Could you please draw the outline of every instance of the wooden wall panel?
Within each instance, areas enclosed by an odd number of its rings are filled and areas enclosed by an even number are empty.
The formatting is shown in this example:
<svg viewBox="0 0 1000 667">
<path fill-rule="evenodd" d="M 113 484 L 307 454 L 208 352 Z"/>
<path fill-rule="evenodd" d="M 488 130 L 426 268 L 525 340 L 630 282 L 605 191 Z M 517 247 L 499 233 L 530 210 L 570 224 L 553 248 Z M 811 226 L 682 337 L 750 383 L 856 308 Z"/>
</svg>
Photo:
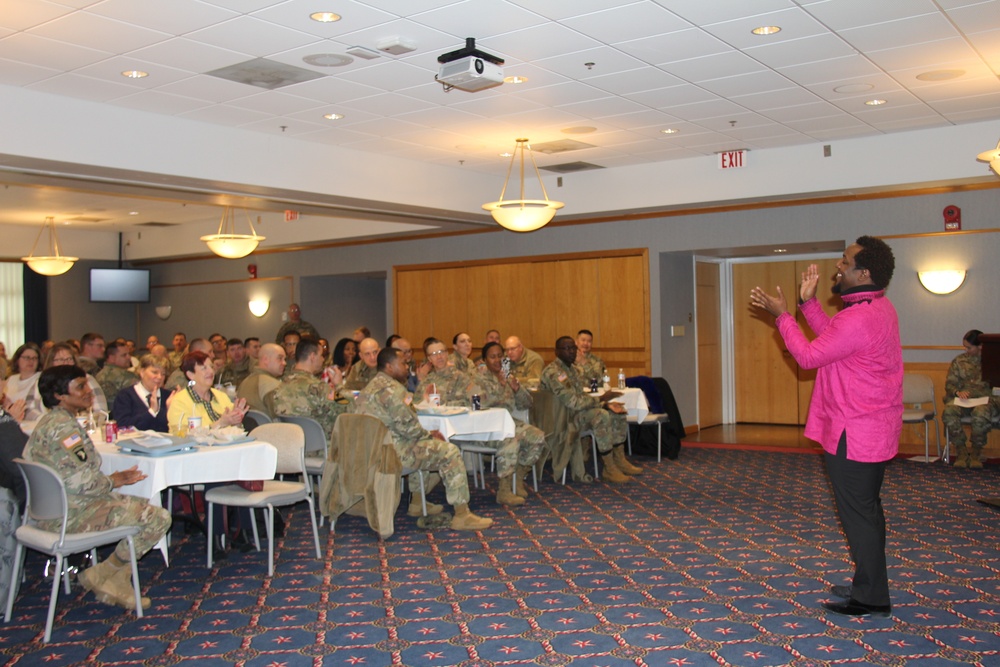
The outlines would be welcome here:
<svg viewBox="0 0 1000 667">
<path fill-rule="evenodd" d="M 456 333 L 468 330 L 468 309 L 469 293 L 467 289 L 468 279 L 466 268 L 437 269 L 431 273 L 430 280 L 433 320 L 433 335 L 443 341 L 450 349 L 452 339 Z"/>
<path fill-rule="evenodd" d="M 395 327 L 417 347 L 428 334 L 449 342 L 457 331 L 468 331 L 478 347 L 487 329 L 498 328 L 503 336 L 517 335 L 548 362 L 554 359 L 554 341 L 560 335 L 574 335 L 583 327 L 595 333 L 595 349 L 615 374 L 620 366 L 630 375 L 650 373 L 648 261 L 646 251 L 636 250 L 629 254 L 613 252 L 611 257 L 589 256 L 560 256 L 480 263 L 395 267 Z"/>
<path fill-rule="evenodd" d="M 698 424 L 701 429 L 723 423 L 722 382 L 722 350 L 720 312 L 721 308 L 721 285 L 720 264 L 699 262 L 696 265 L 696 275 L 698 374 Z"/>
<path fill-rule="evenodd" d="M 397 333 L 407 338 L 415 349 L 419 347 L 424 338 L 428 336 L 433 329 L 432 310 L 433 306 L 430 282 L 431 271 L 427 270 L 395 272 L 394 305 L 394 318 Z"/>
</svg>

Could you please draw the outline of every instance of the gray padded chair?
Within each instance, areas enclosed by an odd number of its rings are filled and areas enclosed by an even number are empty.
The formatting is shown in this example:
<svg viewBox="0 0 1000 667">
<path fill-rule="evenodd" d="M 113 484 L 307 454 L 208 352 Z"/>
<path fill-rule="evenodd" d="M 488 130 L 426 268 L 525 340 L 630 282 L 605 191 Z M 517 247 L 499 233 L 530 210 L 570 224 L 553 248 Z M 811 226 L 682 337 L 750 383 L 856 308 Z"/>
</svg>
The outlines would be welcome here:
<svg viewBox="0 0 1000 667">
<path fill-rule="evenodd" d="M 903 398 L 904 408 L 902 419 L 903 424 L 913 424 L 922 423 L 924 428 L 925 454 L 922 458 L 922 462 L 930 462 L 929 451 L 929 422 L 934 422 L 937 457 L 941 458 L 941 450 L 934 387 L 932 379 L 926 375 L 914 373 L 905 373 L 903 380 Z"/>
<path fill-rule="evenodd" d="M 61 572 L 66 594 L 70 593 L 68 571 L 63 567 L 65 556 L 91 551 L 92 561 L 96 563 L 96 548 L 126 539 L 129 546 L 132 582 L 135 593 L 135 608 L 137 617 L 143 617 L 140 596 L 140 588 L 133 536 L 139 532 L 139 526 L 127 526 L 85 533 L 67 533 L 65 527 L 67 522 L 68 506 L 65 485 L 56 472 L 46 465 L 17 458 L 16 462 L 25 480 L 27 491 L 27 505 L 24 524 L 14 532 L 17 541 L 4 620 L 9 623 L 22 574 L 25 547 L 53 556 L 56 560 L 43 642 L 50 642 Z M 60 518 L 62 526 L 58 532 L 42 530 L 36 526 L 38 522 Z"/>
</svg>

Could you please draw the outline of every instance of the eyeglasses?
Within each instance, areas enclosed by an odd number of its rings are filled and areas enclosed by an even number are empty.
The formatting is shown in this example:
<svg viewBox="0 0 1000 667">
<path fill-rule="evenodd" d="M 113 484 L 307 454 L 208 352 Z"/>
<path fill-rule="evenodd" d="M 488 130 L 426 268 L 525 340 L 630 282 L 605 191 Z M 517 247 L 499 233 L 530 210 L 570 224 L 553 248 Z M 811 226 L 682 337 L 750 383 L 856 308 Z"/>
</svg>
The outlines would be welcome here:
<svg viewBox="0 0 1000 667">
<path fill-rule="evenodd" d="M 437 351 L 428 353 L 428 356 L 435 356 L 439 355 L 446 354 L 446 350 L 439 350 Z"/>
<path fill-rule="evenodd" d="M 38 356 L 22 354 L 19 358 L 20 359 L 31 361 L 38 361 L 39 357 Z"/>
</svg>

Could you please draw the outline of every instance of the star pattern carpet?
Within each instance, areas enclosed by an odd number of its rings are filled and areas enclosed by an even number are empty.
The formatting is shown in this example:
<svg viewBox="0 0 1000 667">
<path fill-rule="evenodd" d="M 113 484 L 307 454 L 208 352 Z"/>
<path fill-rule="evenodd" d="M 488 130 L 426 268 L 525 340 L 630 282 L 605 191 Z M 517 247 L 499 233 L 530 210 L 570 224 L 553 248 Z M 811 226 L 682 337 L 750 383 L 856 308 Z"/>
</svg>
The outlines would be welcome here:
<svg viewBox="0 0 1000 667">
<path fill-rule="evenodd" d="M 169 567 L 153 552 L 140 565 L 143 587 L 154 603 L 143 619 L 97 602 L 77 586 L 60 600 L 51 644 L 41 645 L 49 587 L 42 575 L 43 559 L 36 554 L 28 557 L 27 577 L 10 623 L 0 627 L 0 660 L 5 664 L 47 665 L 350 666 L 407 665 L 411 667 L 535 665 L 690 667 L 713 665 L 767 666 L 870 665 L 893 666 L 1000 665 L 1000 552 L 997 511 L 974 502 L 980 496 L 1000 495 L 1000 475 L 995 468 L 972 471 L 901 461 L 889 465 L 884 488 L 893 618 L 853 619 L 826 614 L 820 607 L 831 584 L 849 583 L 851 568 L 819 455 L 686 448 L 678 461 L 640 460 L 647 472 L 627 485 L 552 483 L 550 474 L 524 506 L 510 511 L 492 502 L 492 491 L 474 491 L 472 507 L 497 521 L 485 532 L 421 531 L 401 510 L 393 538 L 381 542 L 362 519 L 343 516 L 326 539 L 326 560 L 314 560 L 305 504 L 288 513 L 288 535 L 276 542 L 276 576 L 267 579 L 266 552 L 232 553 L 209 570 L 205 567 L 204 536 L 176 537 Z"/>
</svg>

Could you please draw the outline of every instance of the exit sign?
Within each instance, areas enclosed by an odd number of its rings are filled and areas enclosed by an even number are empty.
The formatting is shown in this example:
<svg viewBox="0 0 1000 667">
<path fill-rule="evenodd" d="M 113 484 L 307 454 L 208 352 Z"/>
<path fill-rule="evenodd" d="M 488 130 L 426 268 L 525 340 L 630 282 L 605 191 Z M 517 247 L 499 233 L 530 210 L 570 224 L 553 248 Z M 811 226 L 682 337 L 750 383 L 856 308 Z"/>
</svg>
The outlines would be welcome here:
<svg viewBox="0 0 1000 667">
<path fill-rule="evenodd" d="M 725 151 L 719 153 L 719 169 L 732 169 L 745 167 L 747 163 L 748 150 L 736 150 L 734 151 Z"/>
<path fill-rule="evenodd" d="M 299 212 L 292 210 L 285 210 L 284 214 L 284 218 L 286 222 L 295 221 L 299 219 Z"/>
</svg>

